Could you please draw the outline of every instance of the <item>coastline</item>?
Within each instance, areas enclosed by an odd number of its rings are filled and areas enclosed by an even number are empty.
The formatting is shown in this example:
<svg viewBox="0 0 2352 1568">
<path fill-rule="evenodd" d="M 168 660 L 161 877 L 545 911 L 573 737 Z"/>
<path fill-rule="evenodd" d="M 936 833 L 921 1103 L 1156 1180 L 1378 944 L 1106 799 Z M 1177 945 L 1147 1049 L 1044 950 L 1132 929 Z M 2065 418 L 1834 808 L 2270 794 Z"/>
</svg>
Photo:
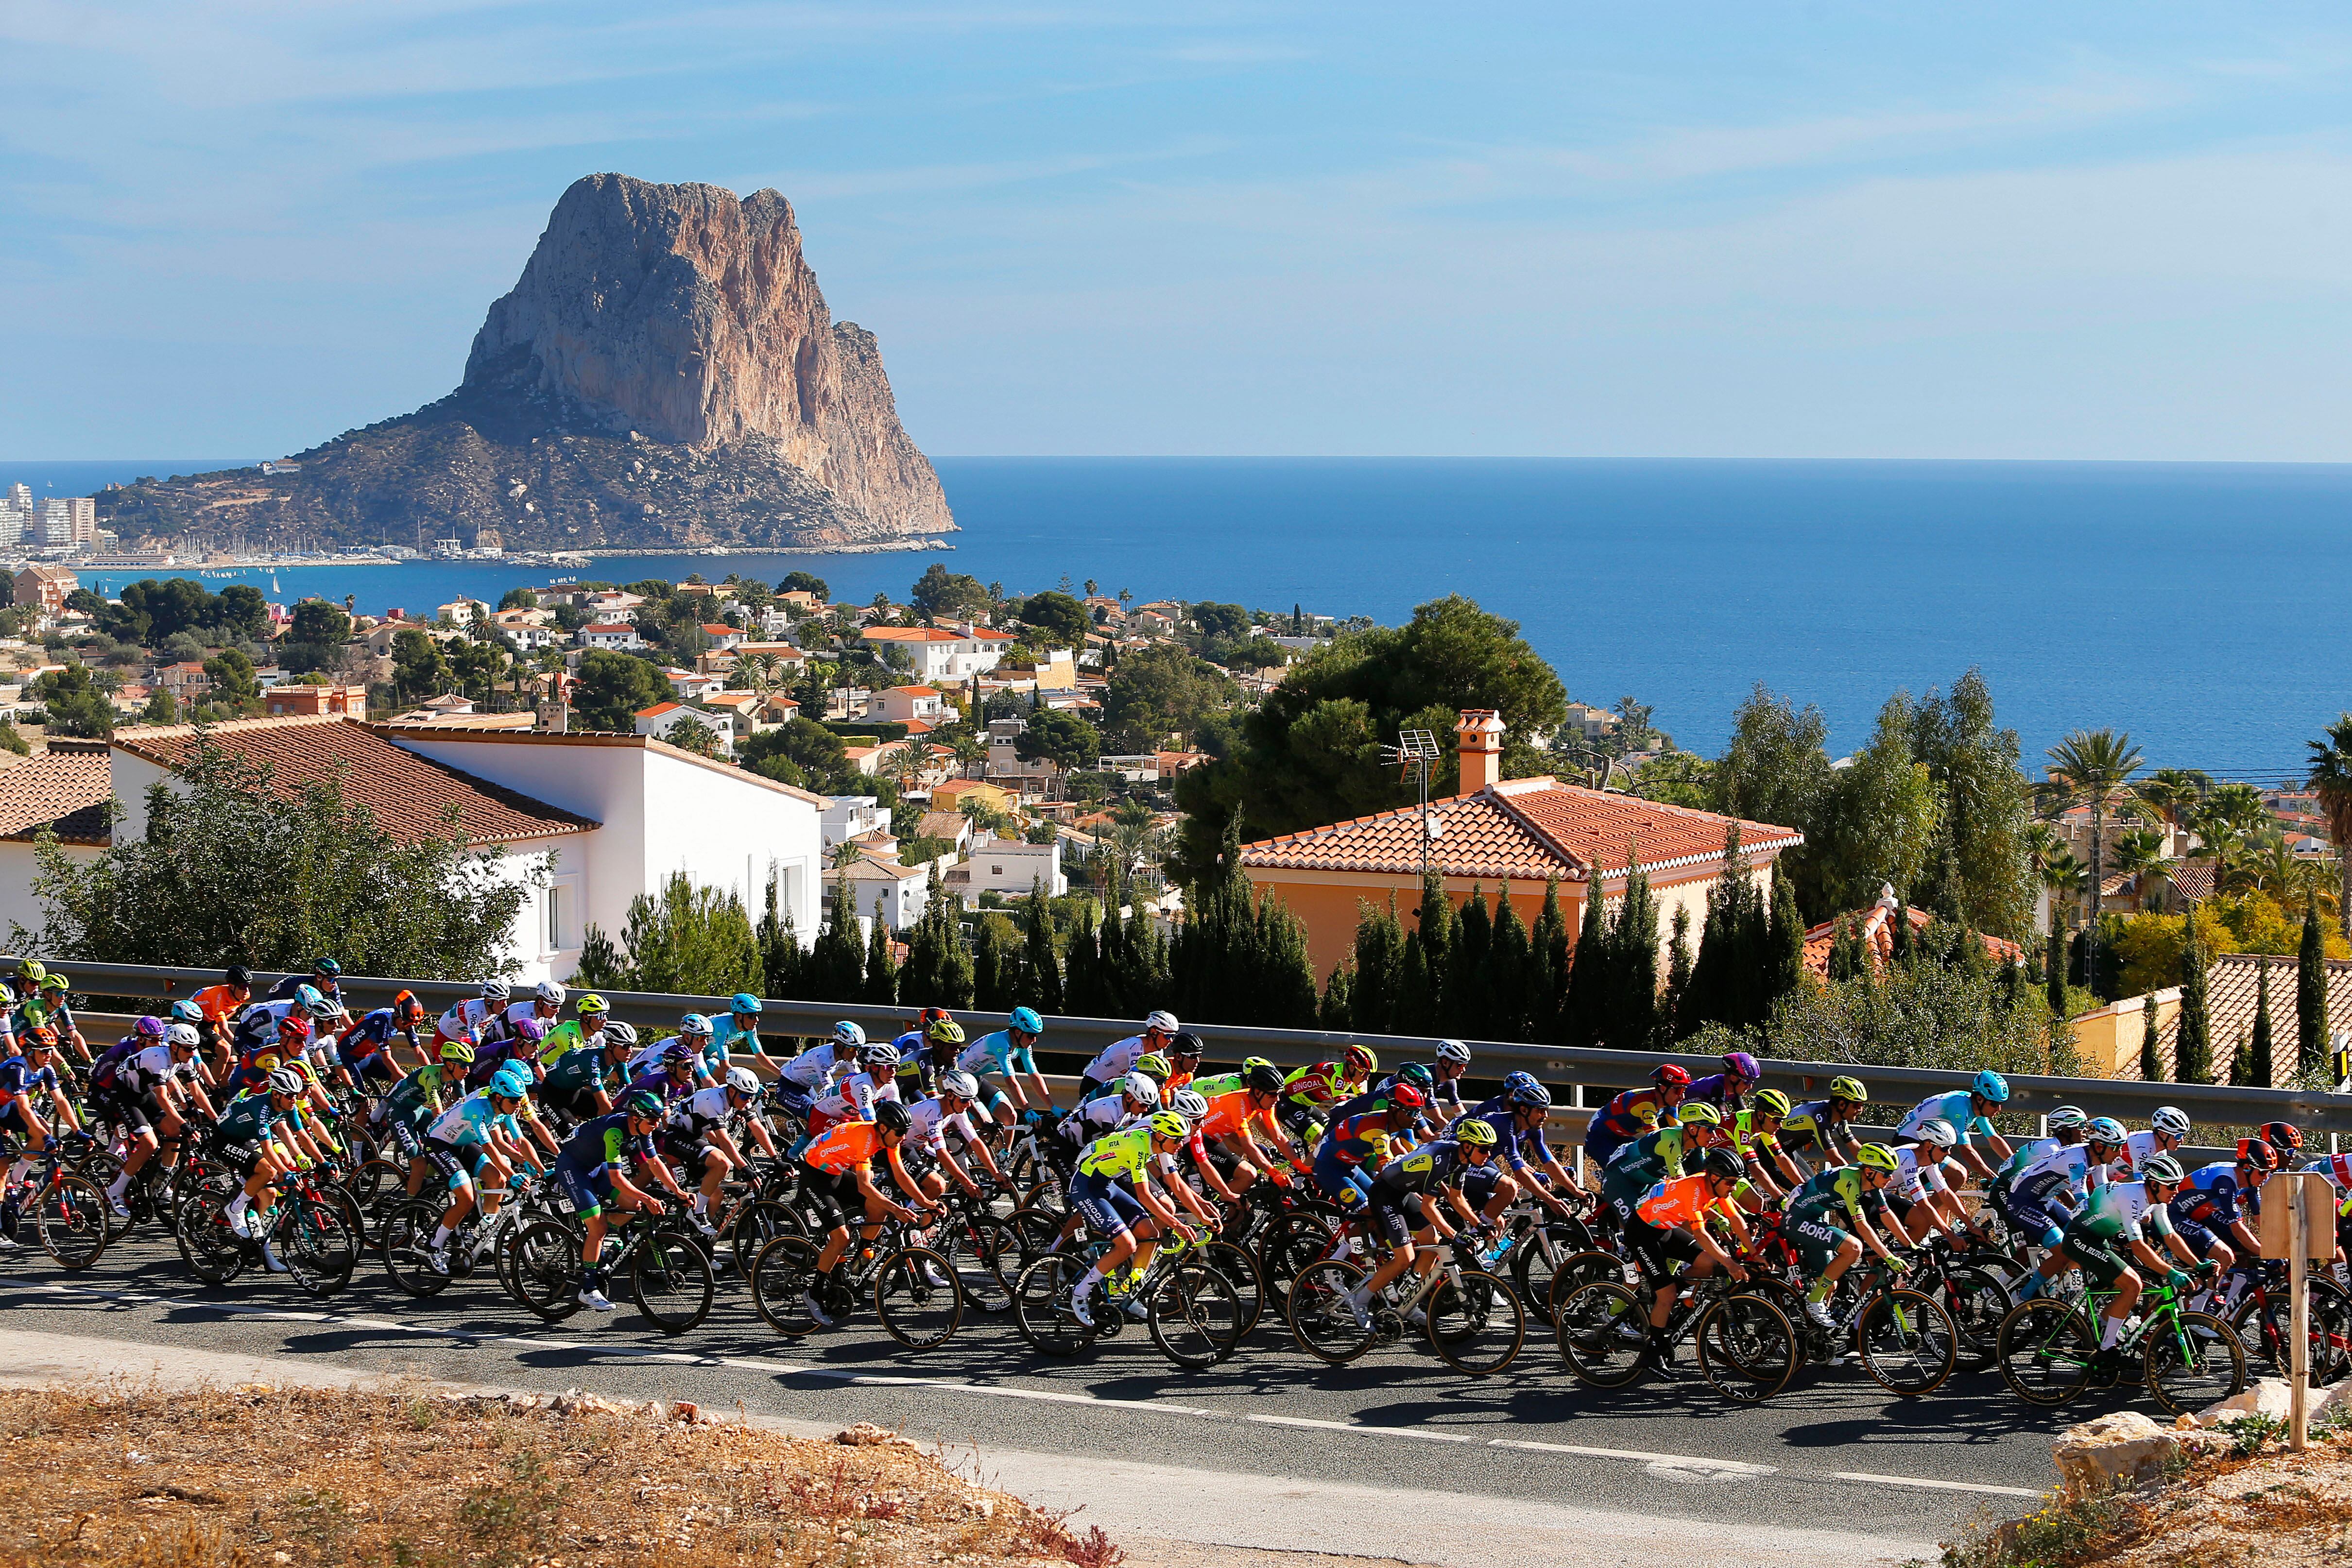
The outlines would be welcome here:
<svg viewBox="0 0 2352 1568">
<path fill-rule="evenodd" d="M 571 565 L 573 559 L 660 558 L 665 559 L 793 556 L 836 556 L 953 551 L 959 547 L 946 539 L 924 537 L 896 540 L 829 545 L 767 548 L 692 547 L 588 549 L 553 552 L 521 551 L 494 556 L 458 557 L 353 555 L 250 556 L 193 561 L 119 556 L 91 557 L 0 556 L 0 570 L 14 572 L 37 564 L 89 572 L 190 572 L 434 564 L 537 568 Z"/>
</svg>

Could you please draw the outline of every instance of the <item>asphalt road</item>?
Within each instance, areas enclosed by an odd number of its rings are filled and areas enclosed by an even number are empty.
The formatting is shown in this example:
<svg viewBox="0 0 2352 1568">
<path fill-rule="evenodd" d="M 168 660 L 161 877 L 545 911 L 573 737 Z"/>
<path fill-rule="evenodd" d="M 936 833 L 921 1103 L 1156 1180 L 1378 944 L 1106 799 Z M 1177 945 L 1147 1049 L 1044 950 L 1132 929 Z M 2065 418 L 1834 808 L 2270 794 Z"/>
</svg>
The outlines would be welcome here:
<svg viewBox="0 0 2352 1568">
<path fill-rule="evenodd" d="M 1234 1361 L 1205 1374 L 1178 1372 L 1137 1328 L 1069 1363 L 1037 1357 L 1007 1321 L 971 1315 L 947 1347 L 919 1358 L 900 1351 L 868 1318 L 799 1342 L 778 1338 L 728 1275 L 707 1323 L 676 1341 L 650 1330 L 627 1304 L 602 1322 L 585 1313 L 552 1329 L 514 1307 L 488 1276 L 460 1281 L 427 1302 L 410 1300 L 370 1261 L 348 1289 L 322 1304 L 289 1284 L 250 1275 L 221 1291 L 196 1286 L 168 1244 L 131 1239 L 80 1276 L 62 1274 L 37 1254 L 0 1265 L 0 1303 L 20 1329 L 124 1341 L 126 1365 L 144 1344 L 315 1359 L 347 1368 L 413 1372 L 483 1384 L 674 1398 L 805 1421 L 869 1420 L 945 1444 L 1332 1483 L 1558 1503 L 1695 1525 L 1769 1524 L 1916 1542 L 1937 1541 L 1986 1511 L 2007 1511 L 2055 1479 L 2048 1451 L 2057 1428 L 2099 1412 L 2086 1400 L 2058 1418 L 2014 1401 L 1992 1375 L 1961 1375 L 1923 1400 L 1893 1398 L 1853 1367 L 1809 1371 L 1762 1407 L 1727 1406 L 1691 1370 L 1604 1396 L 1575 1384 L 1546 1335 L 1532 1334 L 1517 1363 L 1495 1378 L 1468 1379 L 1408 1343 L 1336 1369 L 1306 1357 L 1269 1319 Z"/>
</svg>

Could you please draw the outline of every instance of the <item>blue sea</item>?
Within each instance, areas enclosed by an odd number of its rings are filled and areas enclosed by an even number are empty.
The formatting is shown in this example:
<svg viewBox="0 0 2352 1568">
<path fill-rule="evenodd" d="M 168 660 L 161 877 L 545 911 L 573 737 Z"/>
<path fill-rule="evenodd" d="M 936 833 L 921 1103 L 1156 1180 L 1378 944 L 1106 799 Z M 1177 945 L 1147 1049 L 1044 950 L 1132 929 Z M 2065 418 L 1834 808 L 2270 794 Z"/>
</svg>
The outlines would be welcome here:
<svg viewBox="0 0 2352 1568">
<path fill-rule="evenodd" d="M 947 458 L 937 465 L 962 531 L 943 554 L 600 559 L 584 575 L 609 579 L 814 570 L 841 600 L 903 593 L 931 559 L 1018 591 L 1095 580 L 1102 590 L 1402 621 L 1419 601 L 1456 591 L 1518 622 L 1577 699 L 1604 705 L 1633 694 L 1682 746 L 1712 753 L 1726 738 L 1735 707 L 1758 681 L 1825 713 L 1835 751 L 1861 746 L 1889 692 L 1943 685 L 1979 666 L 2031 762 L 2071 728 L 2110 725 L 2129 731 L 2153 766 L 2201 767 L 2236 779 L 2277 779 L 2299 769 L 2308 737 L 2352 703 L 2352 684 L 2333 648 L 2352 628 L 2352 466 L 1949 462 Z M 547 574 L 508 566 L 422 565 L 279 570 L 283 595 L 355 593 L 364 612 L 485 596 Z M 0 465 L 0 480 L 62 496 L 142 475 L 197 472 L 233 459 Z"/>
</svg>

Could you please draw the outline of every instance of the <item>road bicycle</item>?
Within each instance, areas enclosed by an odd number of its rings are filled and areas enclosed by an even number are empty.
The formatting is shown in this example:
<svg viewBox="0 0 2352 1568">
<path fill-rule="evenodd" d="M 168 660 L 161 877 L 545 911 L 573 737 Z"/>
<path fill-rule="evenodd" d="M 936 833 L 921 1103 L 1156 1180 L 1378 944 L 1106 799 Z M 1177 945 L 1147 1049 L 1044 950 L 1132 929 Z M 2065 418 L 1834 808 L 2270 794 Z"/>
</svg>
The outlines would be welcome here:
<svg viewBox="0 0 2352 1568">
<path fill-rule="evenodd" d="M 2225 1324 L 2206 1313 L 2183 1310 L 2178 1291 L 2159 1282 L 2143 1289 L 2140 1315 L 2130 1321 L 2116 1343 L 2117 1354 L 2107 1367 L 2098 1364 L 2099 1314 L 2116 1292 L 2095 1290 L 2075 1300 L 2034 1299 L 2019 1304 L 2003 1322 L 1999 1333 L 1999 1361 L 2002 1377 L 2016 1396 L 2037 1406 L 2059 1406 L 2088 1388 L 2113 1387 L 2127 1375 L 2144 1381 L 2157 1405 L 2173 1416 L 2192 1412 L 2242 1392 L 2246 1384 L 2245 1353 L 2240 1342 Z"/>
<path fill-rule="evenodd" d="M 96 1182 L 68 1167 L 63 1139 L 52 1137 L 49 1147 L 22 1181 L 9 1185 L 0 1207 L 0 1220 L 12 1219 L 18 1239 L 28 1221 L 43 1249 L 63 1269 L 79 1271 L 93 1265 L 104 1252 L 111 1237 L 110 1207 Z M 11 1166 L 20 1155 L 15 1140 L 0 1140 L 0 1166 Z"/>
<path fill-rule="evenodd" d="M 2291 1370 L 2292 1303 L 2286 1262 L 2249 1259 L 2235 1266 L 2231 1276 L 2245 1280 L 2246 1289 L 2234 1306 L 2215 1314 L 2226 1321 L 2249 1357 L 2262 1356 L 2275 1375 L 2288 1377 Z M 2307 1368 L 2313 1385 L 2325 1386 L 2352 1372 L 2352 1297 L 2335 1281 L 2316 1271 L 2307 1277 Z"/>
<path fill-rule="evenodd" d="M 763 1247 L 749 1274 L 754 1310 L 777 1333 L 799 1338 L 824 1327 L 807 1307 L 813 1291 L 826 1292 L 825 1312 L 836 1326 L 846 1319 L 859 1295 L 870 1297 L 877 1320 L 893 1338 L 910 1350 L 929 1351 L 948 1343 L 961 1324 L 964 1299 L 955 1264 L 943 1253 L 915 1242 L 906 1221 L 891 1220 L 871 1239 L 853 1239 L 829 1281 L 818 1275 L 821 1243 L 798 1234 L 778 1234 Z"/>
<path fill-rule="evenodd" d="M 1171 1236 L 1162 1241 L 1150 1265 L 1139 1272 L 1129 1267 L 1115 1294 L 1109 1278 L 1099 1279 L 1087 1291 L 1091 1325 L 1079 1321 L 1073 1303 L 1076 1284 L 1108 1250 L 1107 1241 L 1047 1254 L 1026 1265 L 1016 1282 L 1013 1301 L 1016 1328 L 1033 1347 L 1049 1355 L 1076 1356 L 1099 1339 L 1116 1338 L 1139 1312 L 1159 1350 L 1173 1364 L 1186 1370 L 1204 1370 L 1230 1357 L 1243 1335 L 1244 1312 L 1240 1291 L 1194 1248 Z"/>
<path fill-rule="evenodd" d="M 1847 1270 L 1824 1302 L 1832 1325 L 1822 1328 L 1804 1310 L 1803 1277 L 1792 1248 L 1777 1230 L 1765 1236 L 1762 1250 L 1776 1265 L 1763 1285 L 1798 1330 L 1801 1360 L 1835 1365 L 1843 1347 L 1850 1346 L 1864 1371 L 1882 1386 L 1899 1396 L 1916 1397 L 1934 1391 L 1948 1379 L 1958 1364 L 1960 1338 L 1953 1318 L 1934 1297 L 1907 1284 L 1907 1265 L 1875 1257 L 1867 1268 Z"/>
<path fill-rule="evenodd" d="M 1411 1326 L 1422 1329 L 1434 1354 L 1456 1370 L 1480 1377 L 1499 1373 L 1514 1360 L 1524 1343 L 1527 1312 L 1520 1299 L 1502 1278 L 1479 1267 L 1478 1244 L 1465 1234 L 1434 1245 L 1443 1249 L 1436 1265 L 1425 1270 L 1411 1268 L 1370 1301 L 1361 1322 L 1346 1299 L 1370 1271 L 1361 1261 L 1332 1258 L 1308 1267 L 1292 1284 L 1286 1310 L 1295 1340 L 1310 1354 L 1335 1365 L 1352 1361 L 1378 1344 L 1399 1343 Z"/>
<path fill-rule="evenodd" d="M 1797 1330 L 1772 1295 L 1719 1273 L 1687 1281 L 1672 1308 L 1657 1346 L 1651 1346 L 1649 1293 L 1615 1280 L 1587 1281 L 1562 1299 L 1554 1312 L 1554 1337 L 1563 1358 L 1580 1381 L 1602 1388 L 1622 1388 L 1636 1382 L 1653 1366 L 1671 1372 L 1675 1350 L 1685 1338 L 1693 1341 L 1700 1374 L 1719 1395 L 1738 1404 L 1759 1404 L 1784 1388 L 1802 1357 Z"/>
<path fill-rule="evenodd" d="M 350 1282 L 362 1245 L 350 1218 L 348 1196 L 328 1186 L 319 1168 L 310 1167 L 286 1175 L 271 1185 L 279 1200 L 241 1238 L 229 1223 L 226 1208 L 242 1189 L 242 1179 L 228 1171 L 211 1176 L 180 1206 L 175 1239 L 184 1264 L 206 1285 L 226 1286 L 256 1264 L 265 1264 L 264 1247 L 268 1246 L 295 1282 L 314 1296 L 330 1296 Z"/>
<path fill-rule="evenodd" d="M 625 1211 L 612 1214 L 599 1260 L 609 1280 L 627 1279 L 638 1314 L 651 1326 L 673 1337 L 697 1328 L 708 1315 L 715 1295 L 715 1271 L 703 1240 L 684 1213 L 673 1204 L 653 1217 Z M 562 1216 L 532 1219 L 513 1237 L 502 1266 L 521 1305 L 548 1323 L 562 1322 L 581 1310 L 583 1232 L 566 1205 Z"/>
<path fill-rule="evenodd" d="M 1907 1255 L 1906 1286 L 1932 1298 L 1950 1319 L 1957 1336 L 1958 1360 L 1972 1371 L 1989 1368 L 1997 1361 L 1999 1327 L 2016 1302 L 2003 1278 L 1971 1260 L 1972 1254 L 1956 1253 L 1939 1237 Z"/>
<path fill-rule="evenodd" d="M 965 1301 L 979 1312 L 993 1316 L 1011 1309 L 1017 1276 L 1028 1258 L 1020 1233 L 1012 1223 L 995 1214 L 986 1187 L 978 1197 L 951 1187 L 941 1198 L 946 1215 L 929 1228 L 927 1243 L 950 1262 Z"/>
</svg>

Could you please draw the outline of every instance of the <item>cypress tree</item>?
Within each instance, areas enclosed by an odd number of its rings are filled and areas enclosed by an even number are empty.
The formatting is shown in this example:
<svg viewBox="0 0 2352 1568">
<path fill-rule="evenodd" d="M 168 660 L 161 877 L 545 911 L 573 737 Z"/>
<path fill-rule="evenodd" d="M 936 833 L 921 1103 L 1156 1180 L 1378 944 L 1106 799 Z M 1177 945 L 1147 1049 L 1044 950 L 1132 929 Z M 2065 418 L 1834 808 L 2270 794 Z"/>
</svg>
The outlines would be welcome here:
<svg viewBox="0 0 2352 1568">
<path fill-rule="evenodd" d="M 1694 958 L 1690 939 L 1691 916 L 1686 904 L 1678 903 L 1675 909 L 1666 986 L 1661 999 L 1656 1031 L 1656 1049 L 1668 1049 L 1679 1036 L 1678 1020 L 1682 1014 L 1683 999 L 1690 982 Z"/>
<path fill-rule="evenodd" d="M 1622 1049 L 1643 1049 L 1657 1032 L 1657 911 L 1637 850 L 1629 844 L 1629 868 L 1624 894 L 1611 923 L 1607 944 L 1611 960 L 1602 1035 L 1604 1043 Z"/>
<path fill-rule="evenodd" d="M 2296 1013 L 2298 1035 L 2297 1070 L 2306 1074 L 2326 1066 L 2327 1051 L 2327 983 L 2323 936 L 2314 898 L 2307 897 L 2297 965 Z"/>
<path fill-rule="evenodd" d="M 1487 1001 L 1486 1025 L 1490 1038 L 1517 1041 L 1532 1040 L 1528 1003 L 1533 960 L 1528 930 L 1510 901 L 1507 880 L 1498 894 L 1495 920 L 1489 937 L 1480 988 Z"/>
<path fill-rule="evenodd" d="M 938 861 L 930 864 L 926 906 L 909 932 L 908 963 L 899 983 L 900 999 L 917 1005 L 961 1009 L 973 1006 L 975 967 L 972 951 L 961 928 L 961 903 L 944 894 Z"/>
<path fill-rule="evenodd" d="M 771 994 L 780 998 L 797 998 L 805 995 L 802 950 L 790 915 L 781 911 L 777 881 L 772 878 L 767 887 L 764 908 L 756 933 L 765 983 Z"/>
<path fill-rule="evenodd" d="M 2258 961 L 2257 1006 L 2242 1074 L 2233 1069 L 2231 1082 L 2266 1088 L 2273 1086 L 2273 1027 L 2270 1006 L 2269 961 L 2265 958 Z"/>
<path fill-rule="evenodd" d="M 1355 991 L 1353 970 L 1343 961 L 1335 966 L 1325 986 L 1318 1016 L 1318 1027 L 1329 1031 L 1345 1032 L 1354 1029 L 1352 1010 Z"/>
<path fill-rule="evenodd" d="M 1008 935 L 1010 923 L 1001 915 L 986 912 L 980 916 L 978 940 L 973 953 L 974 1006 L 988 1011 L 1007 1011 L 1012 1007 L 1018 969 L 1018 948 Z"/>
<path fill-rule="evenodd" d="M 1265 994 L 1267 957 L 1261 946 L 1261 920 L 1240 862 L 1238 817 L 1228 823 L 1216 861 L 1195 883 L 1170 959 L 1176 1012 L 1205 1022 L 1270 1023 L 1274 1012 L 1286 1009 L 1287 1000 Z M 1310 973 L 1307 982 L 1310 999 L 1314 989 Z"/>
<path fill-rule="evenodd" d="M 1159 922 L 1140 914 L 1129 920 L 1119 987 L 1138 1015 L 1168 1006 L 1172 994 L 1170 943 Z"/>
<path fill-rule="evenodd" d="M 893 1006 L 898 1000 L 898 969 L 892 936 L 882 915 L 882 900 L 877 895 L 866 957 L 863 999 L 870 1003 Z"/>
<path fill-rule="evenodd" d="M 1250 957 L 1257 974 L 1253 988 L 1258 998 L 1255 1016 L 1241 1020 L 1265 1027 L 1305 1029 L 1316 1028 L 1318 1009 L 1318 988 L 1308 956 L 1304 925 L 1277 899 L 1268 893 L 1256 900 Z"/>
<path fill-rule="evenodd" d="M 1559 877 L 1555 872 L 1548 880 L 1544 905 L 1530 933 L 1530 965 L 1526 1005 L 1531 1039 L 1542 1043 L 1560 1043 L 1560 1012 L 1569 969 L 1569 935 L 1559 900 Z"/>
<path fill-rule="evenodd" d="M 2187 939 L 2179 1020 L 2176 1031 L 2175 1076 L 2179 1082 L 2210 1083 L 2212 1071 L 2205 956 L 2201 941 L 2196 933 L 2196 912 L 2192 906 L 2185 921 Z"/>
<path fill-rule="evenodd" d="M 2143 1081 L 2152 1082 L 2163 1080 L 2163 1070 L 2160 1051 L 2160 1034 L 2156 1000 L 2152 992 L 2145 998 L 2142 1012 L 2142 1036 L 2140 1051 L 2140 1071 Z"/>
<path fill-rule="evenodd" d="M 1091 898 L 1081 900 L 1066 946 L 1064 1005 L 1069 1014 L 1084 1017 L 1105 1017 L 1106 1010 L 1102 996 L 1095 906 Z"/>
<path fill-rule="evenodd" d="M 1460 911 L 1454 930 L 1445 977 L 1445 1009 L 1456 1033 L 1467 1038 L 1494 1038 L 1496 1033 L 1490 1015 L 1489 999 L 1480 982 L 1491 937 L 1491 925 L 1482 887 L 1475 883 L 1470 897 Z"/>
<path fill-rule="evenodd" d="M 1360 917 L 1355 938 L 1353 971 L 1349 988 L 1351 1026 L 1357 1032 L 1398 1033 L 1397 1020 L 1403 975 L 1405 937 L 1391 893 L 1384 906 L 1360 900 Z"/>
<path fill-rule="evenodd" d="M 2054 1019 L 2063 1020 L 2067 1017 L 2067 998 L 2065 946 L 2065 935 L 2056 911 L 2053 908 L 2051 928 L 2047 936 L 2044 963 L 2044 981 L 2047 1005 Z"/>
<path fill-rule="evenodd" d="M 1890 940 L 1890 967 L 1904 967 L 1914 959 L 1916 945 L 1910 917 L 1910 907 L 1907 903 L 1899 903 L 1887 920 Z"/>
<path fill-rule="evenodd" d="M 1424 1026 L 1418 1032 L 1444 1034 L 1452 1031 L 1438 1027 L 1447 1015 L 1450 999 L 1445 993 L 1457 924 L 1453 907 L 1444 893 L 1440 874 L 1433 870 L 1423 883 L 1415 927 L 1420 936 L 1428 995 L 1428 1008 Z"/>
<path fill-rule="evenodd" d="M 1601 877 L 1597 872 L 1585 883 L 1585 902 L 1576 943 L 1570 955 L 1570 965 L 1561 1009 L 1559 1042 L 1577 1050 L 1595 1045 L 1606 1022 L 1609 959 L 1606 917 L 1602 906 Z"/>
<path fill-rule="evenodd" d="M 1148 1010 L 1131 1007 L 1125 990 L 1125 977 L 1128 967 L 1127 943 L 1118 881 L 1115 874 L 1106 894 L 1106 904 L 1099 928 L 1099 959 L 1096 972 L 1096 995 L 1100 1017 L 1120 1018 Z"/>
<path fill-rule="evenodd" d="M 1764 949 L 1766 960 L 1764 977 L 1768 995 L 1763 1001 L 1766 1019 L 1781 998 L 1794 993 L 1805 979 L 1804 949 L 1805 928 L 1798 908 L 1794 889 L 1788 876 L 1776 869 L 1771 906 L 1769 915 Z"/>
<path fill-rule="evenodd" d="M 838 876 L 825 926 L 821 931 L 804 971 L 813 999 L 840 1002 L 857 1001 L 864 988 L 864 950 L 855 928 L 856 904 L 845 872 Z"/>
<path fill-rule="evenodd" d="M 1685 1038 L 1711 1020 L 1738 1030 L 1762 1024 L 1765 1017 L 1762 977 L 1769 918 L 1748 873 L 1736 821 L 1727 826 L 1724 873 L 1709 894 L 1707 914 L 1691 977 L 1675 1023 L 1678 1035 Z"/>
<path fill-rule="evenodd" d="M 1053 915 L 1041 882 L 1033 881 L 1033 888 L 1024 910 L 1024 944 L 1018 980 L 1014 988 L 1016 1003 L 1032 1007 L 1046 1016 L 1059 1014 L 1065 1009 L 1065 985 L 1061 964 L 1055 950 Z"/>
<path fill-rule="evenodd" d="M 1396 1033 L 1428 1036 L 1442 1034 L 1438 1014 L 1437 998 L 1424 955 L 1422 935 L 1418 929 L 1406 934 L 1395 1018 Z"/>
</svg>

